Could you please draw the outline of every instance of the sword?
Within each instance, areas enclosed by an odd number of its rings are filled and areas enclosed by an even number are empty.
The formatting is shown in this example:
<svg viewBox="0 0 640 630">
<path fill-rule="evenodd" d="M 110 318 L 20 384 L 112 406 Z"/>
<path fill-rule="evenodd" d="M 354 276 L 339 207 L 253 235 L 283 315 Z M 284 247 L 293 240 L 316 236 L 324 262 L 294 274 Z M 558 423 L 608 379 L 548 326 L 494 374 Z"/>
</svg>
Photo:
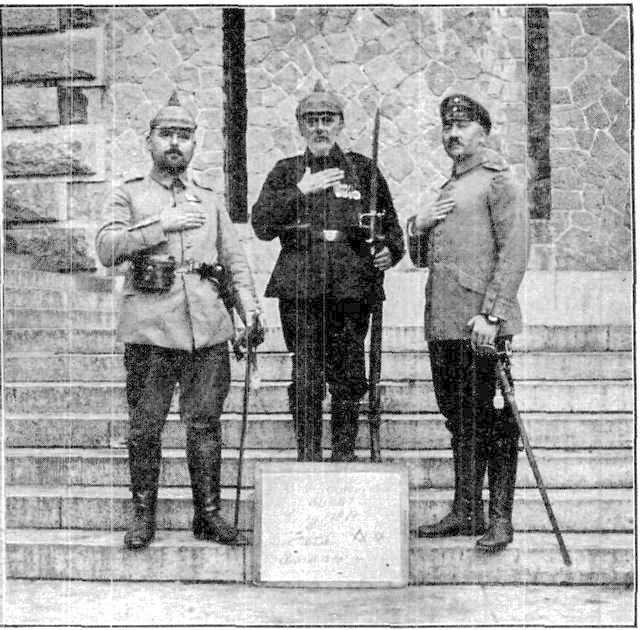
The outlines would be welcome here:
<svg viewBox="0 0 640 630">
<path fill-rule="evenodd" d="M 493 348 L 492 354 L 497 357 L 497 366 L 498 382 L 504 398 L 516 423 L 525 451 L 539 491 L 544 504 L 564 562 L 568 567 L 573 564 L 566 546 L 551 504 L 530 443 L 525 426 L 520 414 L 516 403 L 510 370 L 510 360 L 511 348 L 510 341 L 505 341 L 505 350 L 499 351 L 493 346 L 482 346 L 483 349 Z"/>
<path fill-rule="evenodd" d="M 251 385 L 251 373 L 257 366 L 256 348 L 262 341 L 263 332 L 258 331 L 258 324 L 257 315 L 254 314 L 253 320 L 247 332 L 247 347 L 245 373 L 243 400 L 243 408 L 239 448 L 238 471 L 236 489 L 235 507 L 234 516 L 234 527 L 238 529 L 240 500 L 242 479 L 244 447 L 247 430 L 249 394 Z"/>
<path fill-rule="evenodd" d="M 378 300 L 373 307 L 371 315 L 371 332 L 369 358 L 369 400 L 368 413 L 370 437 L 371 462 L 381 462 L 380 439 L 380 390 L 379 386 L 381 367 L 382 321 L 383 310 L 382 303 Z M 364 241 L 369 244 L 371 255 L 375 254 L 384 238 L 377 228 L 379 220 L 384 216 L 384 212 L 377 212 L 377 170 L 380 118 L 379 110 L 377 108 L 374 121 L 371 172 L 369 202 L 369 212 L 360 214 L 360 226 L 368 230 L 368 238 Z"/>
</svg>

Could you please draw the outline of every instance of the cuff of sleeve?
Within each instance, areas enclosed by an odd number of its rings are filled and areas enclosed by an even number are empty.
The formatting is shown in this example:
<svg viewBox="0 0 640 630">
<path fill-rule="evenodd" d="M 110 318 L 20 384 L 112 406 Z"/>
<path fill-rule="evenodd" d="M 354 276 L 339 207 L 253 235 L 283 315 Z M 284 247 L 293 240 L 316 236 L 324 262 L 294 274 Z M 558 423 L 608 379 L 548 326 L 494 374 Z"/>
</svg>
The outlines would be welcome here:
<svg viewBox="0 0 640 630">
<path fill-rule="evenodd" d="M 411 217 L 410 217 L 407 222 L 407 234 L 409 237 L 413 237 L 417 236 L 416 225 L 416 217 L 415 215 Z"/>
<path fill-rule="evenodd" d="M 128 228 L 129 232 L 140 241 L 141 245 L 149 248 L 166 241 L 167 239 L 165 234 L 161 226 L 160 222 L 157 218 L 137 224 Z"/>
</svg>

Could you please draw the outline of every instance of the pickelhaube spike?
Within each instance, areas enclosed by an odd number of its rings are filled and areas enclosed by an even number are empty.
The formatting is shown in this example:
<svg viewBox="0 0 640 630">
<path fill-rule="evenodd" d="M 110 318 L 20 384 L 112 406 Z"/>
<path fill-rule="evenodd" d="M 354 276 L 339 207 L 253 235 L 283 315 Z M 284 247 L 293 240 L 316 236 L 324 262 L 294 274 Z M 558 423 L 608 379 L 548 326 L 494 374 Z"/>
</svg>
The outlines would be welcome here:
<svg viewBox="0 0 640 630">
<path fill-rule="evenodd" d="M 174 90 L 166 105 L 160 109 L 150 122 L 150 129 L 161 127 L 177 127 L 195 130 L 197 126 L 194 118 L 190 112 L 180 104 L 180 102 L 177 91 Z"/>
<path fill-rule="evenodd" d="M 296 119 L 306 114 L 313 113 L 333 113 L 343 115 L 343 107 L 337 96 L 331 91 L 325 90 L 321 79 L 317 79 L 313 91 L 301 100 L 296 110 Z"/>
</svg>

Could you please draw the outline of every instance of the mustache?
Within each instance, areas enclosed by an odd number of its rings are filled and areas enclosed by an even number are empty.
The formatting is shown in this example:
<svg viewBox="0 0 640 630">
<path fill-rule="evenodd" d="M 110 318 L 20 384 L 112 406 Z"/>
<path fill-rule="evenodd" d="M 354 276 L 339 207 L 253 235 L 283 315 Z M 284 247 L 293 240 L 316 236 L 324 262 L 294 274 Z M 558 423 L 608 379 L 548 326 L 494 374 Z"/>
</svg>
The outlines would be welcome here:
<svg viewBox="0 0 640 630">
<path fill-rule="evenodd" d="M 183 155 L 181 151 L 178 149 L 170 149 L 165 152 L 165 155 L 176 155 L 181 156 Z"/>
</svg>

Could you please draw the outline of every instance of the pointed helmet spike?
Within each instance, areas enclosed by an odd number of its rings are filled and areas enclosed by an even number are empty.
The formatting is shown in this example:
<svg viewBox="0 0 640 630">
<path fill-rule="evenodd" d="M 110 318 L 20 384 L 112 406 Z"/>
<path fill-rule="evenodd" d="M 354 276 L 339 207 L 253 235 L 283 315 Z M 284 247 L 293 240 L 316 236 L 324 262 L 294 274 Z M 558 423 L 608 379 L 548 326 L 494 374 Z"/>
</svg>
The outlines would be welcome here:
<svg viewBox="0 0 640 630">
<path fill-rule="evenodd" d="M 343 115 L 343 108 L 342 104 L 336 95 L 332 92 L 324 89 L 322 80 L 318 79 L 315 84 L 313 91 L 301 100 L 296 110 L 296 118 L 298 119 L 302 116 L 309 113 L 333 113 Z"/>
<path fill-rule="evenodd" d="M 192 130 L 196 130 L 196 123 L 194 118 L 190 112 L 184 107 L 180 103 L 178 96 L 177 90 L 174 90 L 166 105 L 159 110 L 150 123 L 150 129 L 157 127 L 174 127 L 187 128 Z"/>
<path fill-rule="evenodd" d="M 174 90 L 167 104 L 169 106 L 175 106 L 180 107 L 180 103 L 178 95 L 177 90 Z"/>
</svg>

